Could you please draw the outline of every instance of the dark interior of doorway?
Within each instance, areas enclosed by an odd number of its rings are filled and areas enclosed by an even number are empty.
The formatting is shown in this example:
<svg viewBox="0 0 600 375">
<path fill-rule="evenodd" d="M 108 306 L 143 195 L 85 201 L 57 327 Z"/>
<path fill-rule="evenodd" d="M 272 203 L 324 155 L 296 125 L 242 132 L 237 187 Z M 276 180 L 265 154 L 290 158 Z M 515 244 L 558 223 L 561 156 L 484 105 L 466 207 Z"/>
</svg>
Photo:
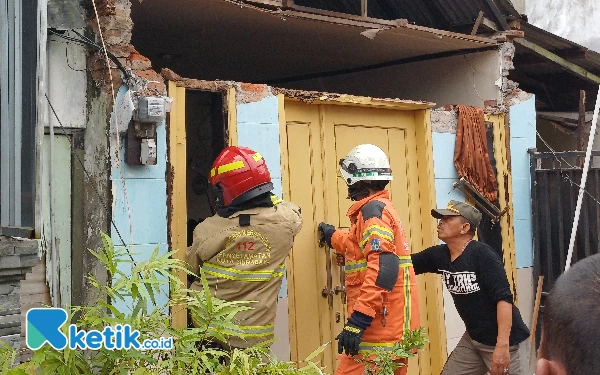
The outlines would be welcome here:
<svg viewBox="0 0 600 375">
<path fill-rule="evenodd" d="M 227 120 L 224 104 L 225 97 L 223 93 L 186 89 L 186 144 L 187 164 L 186 183 L 187 191 L 186 195 L 187 201 L 187 237 L 188 246 L 192 246 L 192 234 L 196 225 L 214 214 L 215 206 L 215 197 L 212 189 L 208 181 L 209 174 L 213 161 L 227 144 L 226 128 Z"/>
</svg>

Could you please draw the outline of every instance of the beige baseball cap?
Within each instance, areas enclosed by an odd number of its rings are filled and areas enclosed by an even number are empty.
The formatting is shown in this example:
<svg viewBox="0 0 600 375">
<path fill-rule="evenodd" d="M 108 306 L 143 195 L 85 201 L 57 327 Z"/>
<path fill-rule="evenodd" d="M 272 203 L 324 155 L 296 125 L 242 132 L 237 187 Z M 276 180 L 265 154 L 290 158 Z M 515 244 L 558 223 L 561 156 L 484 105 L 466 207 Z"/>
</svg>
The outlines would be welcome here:
<svg viewBox="0 0 600 375">
<path fill-rule="evenodd" d="M 445 216 L 461 216 L 473 223 L 476 227 L 480 224 L 482 216 L 481 212 L 474 207 L 466 203 L 458 201 L 452 200 L 448 203 L 445 209 L 431 209 L 431 215 L 435 218 L 440 219 Z"/>
</svg>

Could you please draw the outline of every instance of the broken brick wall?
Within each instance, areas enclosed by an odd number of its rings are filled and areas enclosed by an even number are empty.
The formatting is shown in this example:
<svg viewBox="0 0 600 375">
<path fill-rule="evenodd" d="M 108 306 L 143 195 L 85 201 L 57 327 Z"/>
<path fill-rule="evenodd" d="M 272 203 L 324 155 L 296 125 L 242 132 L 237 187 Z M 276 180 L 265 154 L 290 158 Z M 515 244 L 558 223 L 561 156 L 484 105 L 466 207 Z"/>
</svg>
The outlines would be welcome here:
<svg viewBox="0 0 600 375">
<path fill-rule="evenodd" d="M 83 252 L 82 275 L 92 274 L 102 283 L 108 282 L 106 270 L 85 248 L 96 249 L 102 246 L 100 231 L 113 236 L 115 230 L 111 223 L 116 220 L 121 235 L 113 239 L 116 245 L 121 244 L 119 237 L 123 237 L 126 244 L 130 243 L 130 218 L 140 217 L 139 204 L 123 198 L 126 194 L 130 197 L 143 197 L 154 202 L 166 202 L 165 162 L 157 167 L 153 166 L 148 168 L 151 172 L 139 168 L 131 173 L 146 180 L 127 178 L 116 165 L 126 168 L 123 149 L 124 139 L 123 134 L 116 135 L 110 129 L 115 97 L 128 85 L 141 95 L 166 96 L 165 80 L 152 69 L 150 60 L 138 53 L 131 43 L 133 24 L 131 17 L 131 2 L 126 0 L 83 0 L 81 4 L 84 9 L 86 24 L 85 36 L 114 55 L 132 79 L 127 80 L 126 76 L 112 60 L 107 60 L 104 53 L 92 47 L 87 47 L 87 85 L 84 89 L 87 95 L 87 111 L 81 158 L 87 171 L 92 177 L 78 181 L 82 186 L 83 203 L 80 209 L 84 220 L 83 230 L 73 236 L 80 235 L 83 249 L 74 249 Z M 143 233 L 164 233 L 154 244 L 162 244 L 160 249 L 166 251 L 166 204 L 162 203 L 154 217 L 161 219 L 162 232 L 157 231 L 155 227 L 145 231 L 135 227 L 133 233 L 139 241 Z M 96 302 L 98 292 L 82 279 L 80 303 L 87 306 Z M 166 133 L 164 124 L 158 127 L 158 140 L 162 155 L 166 155 Z M 158 192 L 162 192 L 160 197 L 154 196 Z"/>
<path fill-rule="evenodd" d="M 135 77 L 140 78 L 141 93 L 151 95 L 166 95 L 166 88 L 164 79 L 157 72 L 153 70 L 149 59 L 139 53 L 131 43 L 133 24 L 131 17 L 131 0 L 96 0 L 95 8 L 91 0 L 87 0 L 88 2 L 85 7 L 87 15 L 87 24 L 94 34 L 96 42 L 100 45 L 104 44 L 107 50 L 116 56 L 122 65 L 132 73 Z M 88 55 L 88 65 L 93 80 L 98 83 L 104 93 L 111 93 L 110 76 L 104 54 L 97 50 Z M 123 83 L 123 78 L 115 63 L 109 62 L 112 70 L 112 81 L 116 91 Z"/>
</svg>

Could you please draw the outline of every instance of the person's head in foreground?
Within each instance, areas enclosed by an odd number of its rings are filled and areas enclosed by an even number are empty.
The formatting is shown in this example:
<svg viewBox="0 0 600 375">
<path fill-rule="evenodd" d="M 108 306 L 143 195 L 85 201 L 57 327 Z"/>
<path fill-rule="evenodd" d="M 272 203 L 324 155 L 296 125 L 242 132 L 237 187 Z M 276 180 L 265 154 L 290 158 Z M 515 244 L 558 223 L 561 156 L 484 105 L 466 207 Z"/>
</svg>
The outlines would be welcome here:
<svg viewBox="0 0 600 375">
<path fill-rule="evenodd" d="M 552 289 L 544 306 L 541 343 L 538 352 L 538 359 L 536 369 L 536 375 L 588 375 L 600 373 L 600 254 L 596 254 L 578 262 L 557 280 Z"/>
<path fill-rule="evenodd" d="M 475 207 L 463 202 L 451 200 L 445 209 L 432 209 L 431 214 L 433 217 L 440 220 L 437 227 L 438 237 L 447 243 L 449 239 L 472 239 L 475 235 L 477 226 L 481 223 L 482 214 Z"/>
</svg>

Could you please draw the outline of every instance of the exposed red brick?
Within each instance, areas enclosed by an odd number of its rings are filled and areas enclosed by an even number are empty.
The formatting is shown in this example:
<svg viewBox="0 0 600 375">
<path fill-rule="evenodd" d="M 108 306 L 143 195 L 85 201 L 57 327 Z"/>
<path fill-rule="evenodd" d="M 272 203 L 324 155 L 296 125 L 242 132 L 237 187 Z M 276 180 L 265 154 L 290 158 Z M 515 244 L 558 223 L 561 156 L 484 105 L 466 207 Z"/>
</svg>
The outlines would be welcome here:
<svg viewBox="0 0 600 375">
<path fill-rule="evenodd" d="M 161 94 L 166 94 L 166 86 L 162 77 L 158 73 L 153 70 L 134 70 L 133 73 L 138 77 L 145 79 L 148 83 L 147 88 L 148 92 L 142 92 L 148 94 L 156 94 L 157 92 Z"/>
<path fill-rule="evenodd" d="M 129 55 L 128 60 L 129 60 L 131 64 L 131 68 L 134 70 L 142 70 L 151 69 L 151 61 L 147 58 L 136 51 L 135 50 Z"/>
<path fill-rule="evenodd" d="M 161 71 L 161 75 L 165 80 L 172 81 L 179 81 L 183 79 L 183 78 L 171 70 L 167 68 L 163 68 Z"/>
<path fill-rule="evenodd" d="M 267 86 L 263 84 L 259 84 L 241 83 L 241 90 L 246 92 L 259 94 L 264 92 L 267 88 Z"/>
<path fill-rule="evenodd" d="M 117 57 L 129 57 L 131 53 L 136 52 L 137 52 L 134 47 L 129 44 L 123 44 L 119 45 L 111 46 L 110 51 Z"/>
<path fill-rule="evenodd" d="M 493 107 L 497 106 L 497 100 L 485 100 L 484 102 L 484 106 L 487 107 Z"/>
<path fill-rule="evenodd" d="M 96 41 L 100 40 L 99 35 L 98 22 L 101 26 L 103 39 L 108 50 L 117 57 L 119 61 L 125 68 L 129 68 L 135 76 L 147 81 L 145 94 L 149 95 L 166 94 L 165 80 L 156 72 L 151 69 L 151 61 L 140 53 L 130 44 L 133 25 L 131 18 L 131 5 L 130 0 L 95 0 L 99 18 L 98 21 L 90 0 L 85 0 L 85 5 L 87 12 L 88 24 L 97 36 Z M 111 94 L 109 71 L 103 54 L 96 51 L 91 53 L 88 58 L 88 67 L 92 73 L 92 78 L 105 94 Z M 113 77 L 113 84 L 117 89 L 122 85 L 121 74 L 116 68 L 115 63 L 110 61 Z"/>
<path fill-rule="evenodd" d="M 115 0 L 96 0 L 96 9 L 100 17 L 101 16 L 114 14 L 116 8 L 115 4 Z M 93 0 L 86 0 L 81 3 L 86 12 L 89 17 L 95 17 L 94 7 L 92 1 Z"/>
</svg>

